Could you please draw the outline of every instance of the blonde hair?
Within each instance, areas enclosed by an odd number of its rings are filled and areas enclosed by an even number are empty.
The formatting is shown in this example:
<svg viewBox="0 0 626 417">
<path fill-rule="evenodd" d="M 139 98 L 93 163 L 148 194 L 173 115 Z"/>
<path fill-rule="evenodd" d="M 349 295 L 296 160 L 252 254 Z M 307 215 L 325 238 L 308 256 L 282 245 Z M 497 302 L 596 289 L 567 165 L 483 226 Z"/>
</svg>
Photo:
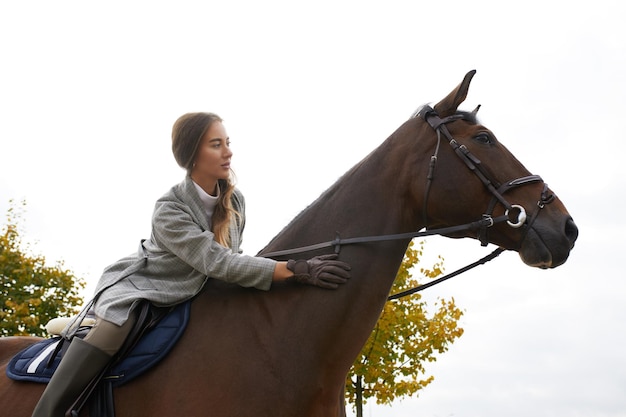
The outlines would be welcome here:
<svg viewBox="0 0 626 417">
<path fill-rule="evenodd" d="M 227 180 L 218 180 L 218 186 L 220 189 L 220 194 L 212 216 L 212 231 L 215 236 L 215 240 L 220 244 L 226 247 L 230 247 L 231 243 L 230 228 L 231 221 L 235 218 L 239 221 L 241 220 L 241 214 L 233 208 L 232 199 L 235 188 L 232 178 L 234 175 L 231 170 L 231 177 Z"/>
<path fill-rule="evenodd" d="M 217 121 L 222 122 L 222 118 L 213 113 L 198 112 L 185 114 L 178 118 L 172 127 L 172 151 L 179 166 L 187 170 L 187 175 L 191 174 L 201 140 L 212 124 Z M 233 208 L 232 199 L 235 188 L 234 183 L 234 174 L 231 169 L 230 178 L 218 180 L 219 194 L 218 200 L 211 219 L 211 229 L 217 242 L 226 247 L 230 247 L 231 242 L 230 229 L 231 221 L 235 218 L 241 221 L 241 214 Z"/>
</svg>

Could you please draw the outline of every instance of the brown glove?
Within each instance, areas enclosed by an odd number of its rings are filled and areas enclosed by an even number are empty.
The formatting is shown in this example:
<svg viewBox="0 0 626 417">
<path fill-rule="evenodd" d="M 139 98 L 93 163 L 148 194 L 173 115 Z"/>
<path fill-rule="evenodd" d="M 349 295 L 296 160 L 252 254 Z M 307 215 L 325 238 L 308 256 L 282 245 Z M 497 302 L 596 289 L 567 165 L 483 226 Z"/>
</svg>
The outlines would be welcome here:
<svg viewBox="0 0 626 417">
<path fill-rule="evenodd" d="M 317 286 L 327 289 L 334 289 L 338 288 L 340 284 L 345 284 L 350 276 L 350 267 L 347 263 L 336 260 L 338 256 L 337 254 L 319 256 L 308 260 L 289 260 L 286 267 L 295 274 L 291 279 L 300 283 Z"/>
</svg>

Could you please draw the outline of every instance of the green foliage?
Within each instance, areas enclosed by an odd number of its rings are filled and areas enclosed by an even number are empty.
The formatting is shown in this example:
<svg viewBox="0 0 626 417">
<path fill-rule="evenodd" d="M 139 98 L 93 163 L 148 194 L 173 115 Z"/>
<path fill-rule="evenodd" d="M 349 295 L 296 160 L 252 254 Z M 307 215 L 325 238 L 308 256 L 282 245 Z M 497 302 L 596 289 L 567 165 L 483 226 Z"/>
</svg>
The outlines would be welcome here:
<svg viewBox="0 0 626 417">
<path fill-rule="evenodd" d="M 357 408 L 357 415 L 362 415 L 362 406 L 368 398 L 375 397 L 378 404 L 388 404 L 398 397 L 409 396 L 426 386 L 434 380 L 434 376 L 426 376 L 425 363 L 436 361 L 436 355 L 447 351 L 449 345 L 463 334 L 463 329 L 457 326 L 463 312 L 455 306 L 454 299 L 448 301 L 440 299 L 435 303 L 435 312 L 429 315 L 426 302 L 421 301 L 421 295 L 417 294 L 397 300 L 387 302 L 373 331 L 353 365 L 346 381 L 346 400 Z M 418 286 L 417 280 L 412 277 L 411 270 L 418 262 L 423 253 L 423 241 L 418 249 L 414 249 L 412 241 L 407 250 L 391 291 L 396 293 Z M 441 256 L 431 269 L 420 268 L 422 277 L 432 279 L 443 273 L 443 258 Z"/>
<path fill-rule="evenodd" d="M 50 319 L 60 316 L 77 313 L 77 307 L 83 302 L 78 292 L 86 286 L 84 280 L 78 278 L 60 262 L 53 266 L 48 266 L 43 256 L 29 254 L 26 246 L 22 243 L 19 233 L 19 222 L 25 205 L 22 201 L 22 210 L 17 210 L 13 201 L 10 201 L 10 207 L 7 212 L 7 222 L 0 231 L 0 309 L 0 336 L 23 335 L 45 336 L 44 326 Z"/>
</svg>

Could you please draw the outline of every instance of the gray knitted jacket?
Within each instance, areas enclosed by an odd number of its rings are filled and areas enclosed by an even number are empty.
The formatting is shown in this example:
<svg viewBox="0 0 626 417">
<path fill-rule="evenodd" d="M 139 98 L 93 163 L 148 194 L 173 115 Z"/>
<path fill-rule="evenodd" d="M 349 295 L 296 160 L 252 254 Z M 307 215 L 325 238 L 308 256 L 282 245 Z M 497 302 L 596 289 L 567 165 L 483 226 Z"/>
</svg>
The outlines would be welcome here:
<svg viewBox="0 0 626 417">
<path fill-rule="evenodd" d="M 152 220 L 152 231 L 150 239 L 141 241 L 137 252 L 120 260 L 106 268 L 96 288 L 95 312 L 97 316 L 119 325 L 125 322 L 134 304 L 143 298 L 158 306 L 171 306 L 190 299 L 200 292 L 208 277 L 243 286 L 269 290 L 276 261 L 268 259 L 243 255 L 240 250 L 241 238 L 245 222 L 245 202 L 242 194 L 237 189 L 233 195 L 233 206 L 242 216 L 241 220 L 233 220 L 230 227 L 231 239 L 231 248 L 225 248 L 216 242 L 193 181 L 188 175 L 183 182 L 173 187 L 156 202 Z"/>
</svg>

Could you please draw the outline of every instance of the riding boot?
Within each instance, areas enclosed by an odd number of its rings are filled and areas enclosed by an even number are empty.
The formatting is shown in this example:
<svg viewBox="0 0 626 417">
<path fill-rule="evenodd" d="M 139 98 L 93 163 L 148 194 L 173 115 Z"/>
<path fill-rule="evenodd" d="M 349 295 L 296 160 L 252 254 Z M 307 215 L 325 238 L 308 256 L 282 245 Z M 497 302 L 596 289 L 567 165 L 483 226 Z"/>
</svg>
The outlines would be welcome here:
<svg viewBox="0 0 626 417">
<path fill-rule="evenodd" d="M 31 417 L 64 417 L 67 411 L 93 378 L 97 376 L 105 367 L 109 363 L 111 356 L 99 349 L 76 337 L 75 336 L 63 357 L 41 397 Z"/>
</svg>

